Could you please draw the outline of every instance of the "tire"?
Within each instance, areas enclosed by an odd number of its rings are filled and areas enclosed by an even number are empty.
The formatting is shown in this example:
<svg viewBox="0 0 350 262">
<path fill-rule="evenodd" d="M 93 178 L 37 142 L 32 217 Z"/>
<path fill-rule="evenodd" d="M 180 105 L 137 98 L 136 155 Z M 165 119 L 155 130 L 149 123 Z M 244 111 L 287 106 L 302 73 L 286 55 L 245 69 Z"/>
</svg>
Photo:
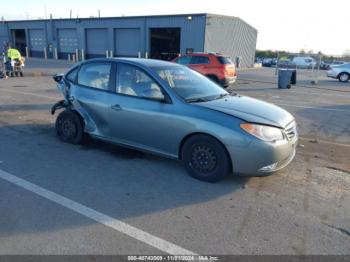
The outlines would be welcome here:
<svg viewBox="0 0 350 262">
<path fill-rule="evenodd" d="M 349 74 L 347 73 L 341 73 L 338 77 L 339 81 L 342 82 L 348 82 L 349 80 Z"/>
<path fill-rule="evenodd" d="M 184 144 L 182 148 L 181 157 L 183 163 L 188 173 L 193 177 L 199 180 L 210 182 L 216 182 L 222 179 L 228 175 L 230 171 L 231 163 L 226 150 L 222 144 L 214 138 L 206 135 L 196 135 L 187 139 Z"/>
<path fill-rule="evenodd" d="M 55 129 L 56 127 L 56 132 L 61 141 L 68 143 L 75 144 L 82 144 L 84 139 L 84 125 L 83 121 L 80 116 L 76 113 L 70 110 L 65 110 L 59 114 L 56 120 Z"/>
</svg>

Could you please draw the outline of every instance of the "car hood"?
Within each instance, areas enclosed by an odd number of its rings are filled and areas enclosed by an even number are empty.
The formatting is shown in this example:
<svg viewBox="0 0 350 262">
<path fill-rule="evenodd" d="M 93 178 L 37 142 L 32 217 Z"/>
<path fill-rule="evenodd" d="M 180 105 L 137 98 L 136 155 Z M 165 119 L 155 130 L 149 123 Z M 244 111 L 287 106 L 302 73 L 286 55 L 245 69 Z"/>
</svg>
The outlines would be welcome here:
<svg viewBox="0 0 350 262">
<path fill-rule="evenodd" d="M 248 122 L 257 123 L 281 127 L 281 128 L 285 128 L 294 118 L 290 113 L 283 109 L 273 104 L 261 101 L 250 97 L 236 95 L 206 102 L 196 103 L 196 105 L 208 108 L 228 114 L 239 118 L 244 120 Z"/>
</svg>

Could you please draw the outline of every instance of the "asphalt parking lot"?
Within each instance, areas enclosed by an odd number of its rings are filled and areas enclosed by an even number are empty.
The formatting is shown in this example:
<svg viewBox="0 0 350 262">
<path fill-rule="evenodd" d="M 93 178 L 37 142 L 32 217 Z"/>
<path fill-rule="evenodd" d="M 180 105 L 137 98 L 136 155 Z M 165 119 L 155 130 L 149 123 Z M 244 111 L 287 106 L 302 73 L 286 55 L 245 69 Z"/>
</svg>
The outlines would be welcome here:
<svg viewBox="0 0 350 262">
<path fill-rule="evenodd" d="M 300 72 L 298 85 L 289 90 L 277 90 L 274 69 L 262 69 L 240 70 L 239 79 L 232 89 L 236 92 L 274 103 L 291 112 L 297 120 L 300 138 L 296 158 L 286 169 L 267 177 L 247 178 L 234 176 L 215 184 L 204 183 L 189 177 L 179 162 L 95 141 L 79 147 L 60 142 L 55 134 L 54 125 L 55 117 L 49 113 L 52 104 L 61 99 L 51 77 L 44 76 L 4 79 L 0 81 L 0 254 L 180 254 L 186 253 L 211 254 L 350 254 L 350 83 L 342 84 L 321 75 L 317 86 L 310 85 L 311 71 Z"/>
</svg>

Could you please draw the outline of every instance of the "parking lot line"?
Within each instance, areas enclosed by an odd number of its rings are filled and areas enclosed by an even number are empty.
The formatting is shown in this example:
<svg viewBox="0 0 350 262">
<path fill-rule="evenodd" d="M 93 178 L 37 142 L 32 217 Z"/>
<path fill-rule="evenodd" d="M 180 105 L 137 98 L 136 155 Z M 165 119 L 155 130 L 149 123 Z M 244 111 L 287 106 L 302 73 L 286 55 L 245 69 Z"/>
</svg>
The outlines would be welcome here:
<svg viewBox="0 0 350 262">
<path fill-rule="evenodd" d="M 280 103 L 277 101 L 269 101 L 267 102 L 273 103 L 280 106 L 293 107 L 300 108 L 311 109 L 315 110 L 326 111 L 341 112 L 350 113 L 350 110 L 337 109 L 327 108 L 323 108 L 315 107 L 305 106 L 290 104 Z"/>
<path fill-rule="evenodd" d="M 46 98 L 51 99 L 56 101 L 62 98 L 53 97 L 51 96 L 41 95 L 33 93 L 21 91 L 12 90 L 1 88 L 0 91 L 2 91 L 18 94 L 29 95 L 38 97 L 42 98 Z"/>
<path fill-rule="evenodd" d="M 327 88 L 317 87 L 318 86 L 301 85 L 298 84 L 294 86 L 304 88 L 310 89 L 314 89 L 325 90 L 334 92 L 349 93 L 350 93 L 350 91 L 348 90 L 340 90 Z M 265 81 L 256 80 L 248 79 L 238 79 L 238 81 L 252 82 L 257 83 L 270 84 L 277 85 L 277 82 Z"/>
<path fill-rule="evenodd" d="M 106 215 L 88 207 L 39 186 L 18 177 L 0 169 L 0 178 L 18 186 L 51 201 L 69 209 L 84 216 L 124 234 L 151 246 L 155 247 L 157 249 L 172 255 L 197 255 L 193 252 L 188 250 L 141 230 L 119 220 Z"/>
</svg>

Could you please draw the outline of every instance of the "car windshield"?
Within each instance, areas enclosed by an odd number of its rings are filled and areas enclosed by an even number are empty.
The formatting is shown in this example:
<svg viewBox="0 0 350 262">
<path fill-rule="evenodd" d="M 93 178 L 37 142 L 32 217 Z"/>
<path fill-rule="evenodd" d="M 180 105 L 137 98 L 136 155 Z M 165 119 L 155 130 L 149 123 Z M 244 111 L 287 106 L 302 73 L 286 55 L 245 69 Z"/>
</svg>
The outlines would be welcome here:
<svg viewBox="0 0 350 262">
<path fill-rule="evenodd" d="M 217 58 L 221 64 L 226 64 L 224 65 L 229 64 L 233 64 L 233 63 L 230 58 L 221 56 L 218 56 Z"/>
<path fill-rule="evenodd" d="M 212 100 L 220 98 L 230 94 L 215 83 L 210 80 L 206 77 L 186 67 L 178 66 L 170 66 L 168 67 L 156 67 L 152 68 L 163 80 L 167 82 L 172 89 L 181 97 L 188 102 L 203 102 Z"/>
</svg>

